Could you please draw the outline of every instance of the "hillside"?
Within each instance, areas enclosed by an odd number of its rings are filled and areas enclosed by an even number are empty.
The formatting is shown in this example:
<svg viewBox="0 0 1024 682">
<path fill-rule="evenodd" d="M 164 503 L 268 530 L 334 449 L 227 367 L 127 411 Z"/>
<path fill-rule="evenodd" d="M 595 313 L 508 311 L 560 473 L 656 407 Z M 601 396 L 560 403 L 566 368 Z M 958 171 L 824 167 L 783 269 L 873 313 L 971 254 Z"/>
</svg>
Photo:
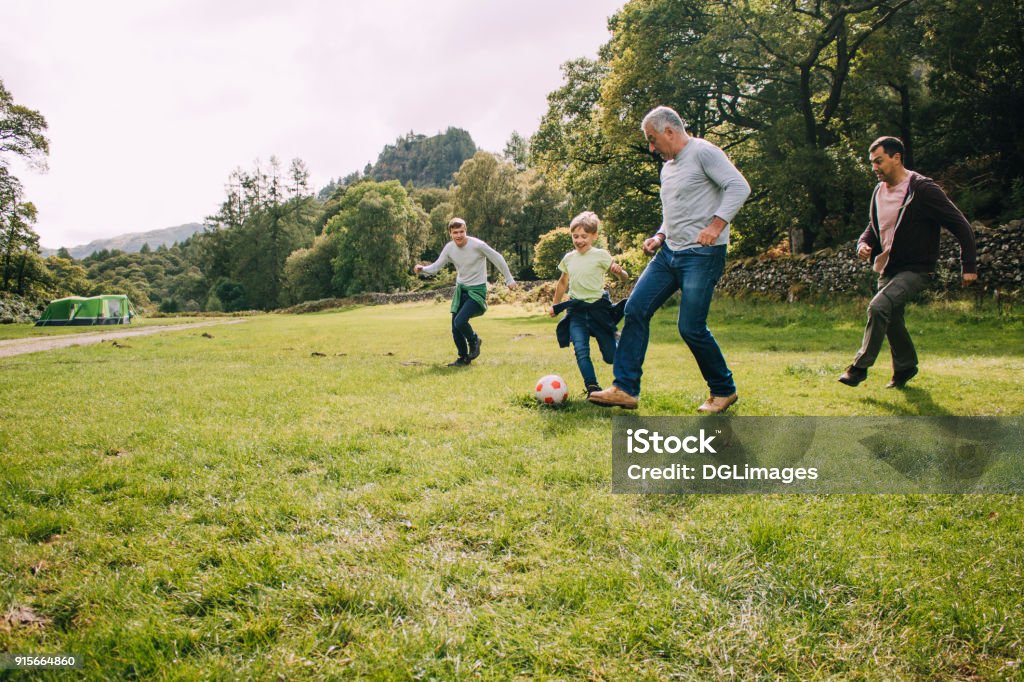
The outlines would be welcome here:
<svg viewBox="0 0 1024 682">
<path fill-rule="evenodd" d="M 204 225 L 200 223 L 188 223 L 182 225 L 143 232 L 125 234 L 109 238 L 96 240 L 84 245 L 68 247 L 68 250 L 74 258 L 81 259 L 97 251 L 105 250 L 118 250 L 126 252 L 139 252 L 143 245 L 147 244 L 154 249 L 162 245 L 170 246 L 177 242 L 182 242 L 194 234 L 204 229 Z M 57 249 L 42 248 L 41 251 L 43 258 L 57 253 Z"/>
</svg>

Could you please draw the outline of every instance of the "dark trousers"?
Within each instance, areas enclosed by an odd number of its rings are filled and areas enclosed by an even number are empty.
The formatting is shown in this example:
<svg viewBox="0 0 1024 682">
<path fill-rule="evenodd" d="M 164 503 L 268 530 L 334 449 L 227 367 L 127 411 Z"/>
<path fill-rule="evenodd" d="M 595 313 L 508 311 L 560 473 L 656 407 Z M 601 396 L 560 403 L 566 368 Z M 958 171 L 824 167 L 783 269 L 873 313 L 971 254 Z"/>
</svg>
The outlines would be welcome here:
<svg viewBox="0 0 1024 682">
<path fill-rule="evenodd" d="M 915 348 L 904 319 L 905 306 L 931 283 L 931 278 L 927 273 L 900 272 L 888 277 L 884 276 L 879 279 L 878 291 L 868 306 L 868 318 L 861 347 L 854 358 L 853 365 L 860 368 L 868 368 L 874 364 L 880 351 L 883 339 L 888 339 L 892 358 L 893 370 L 898 372 L 917 367 L 918 360 Z"/>
<path fill-rule="evenodd" d="M 461 298 L 458 310 L 452 314 L 452 329 L 453 339 L 457 349 L 459 357 L 469 357 L 469 343 L 475 341 L 477 337 L 469 322 L 472 317 L 482 315 L 484 311 L 482 307 L 468 295 L 464 293 Z"/>
</svg>

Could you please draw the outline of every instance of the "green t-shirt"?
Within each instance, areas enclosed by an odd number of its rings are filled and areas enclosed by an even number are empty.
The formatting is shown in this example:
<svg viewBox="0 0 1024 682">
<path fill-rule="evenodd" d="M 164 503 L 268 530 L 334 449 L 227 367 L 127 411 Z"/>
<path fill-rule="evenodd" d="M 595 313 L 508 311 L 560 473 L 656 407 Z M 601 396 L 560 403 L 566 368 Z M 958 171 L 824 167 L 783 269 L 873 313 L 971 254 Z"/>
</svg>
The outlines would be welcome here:
<svg viewBox="0 0 1024 682">
<path fill-rule="evenodd" d="M 570 298 L 590 302 L 598 300 L 603 294 L 605 287 L 605 276 L 613 261 L 609 251 L 591 246 L 586 252 L 582 254 L 575 250 L 568 252 L 559 263 L 558 270 L 568 274 L 569 281 L 568 293 Z"/>
</svg>

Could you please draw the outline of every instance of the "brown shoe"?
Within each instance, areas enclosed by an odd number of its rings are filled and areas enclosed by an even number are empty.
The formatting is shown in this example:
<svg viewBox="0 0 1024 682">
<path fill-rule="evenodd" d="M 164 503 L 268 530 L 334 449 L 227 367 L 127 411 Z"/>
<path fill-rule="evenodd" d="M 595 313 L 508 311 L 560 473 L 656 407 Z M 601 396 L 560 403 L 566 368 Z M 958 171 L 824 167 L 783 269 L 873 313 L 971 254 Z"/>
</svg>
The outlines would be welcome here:
<svg viewBox="0 0 1024 682">
<path fill-rule="evenodd" d="M 725 412 L 730 406 L 738 401 L 738 395 L 735 393 L 729 396 L 712 396 L 700 406 L 697 409 L 698 412 L 713 414 Z"/>
<path fill-rule="evenodd" d="M 588 399 L 591 402 L 598 405 L 608 407 L 620 407 L 626 409 L 636 409 L 638 405 L 638 399 L 632 396 L 613 385 L 609 388 L 601 391 L 596 391 L 589 394 Z"/>
</svg>

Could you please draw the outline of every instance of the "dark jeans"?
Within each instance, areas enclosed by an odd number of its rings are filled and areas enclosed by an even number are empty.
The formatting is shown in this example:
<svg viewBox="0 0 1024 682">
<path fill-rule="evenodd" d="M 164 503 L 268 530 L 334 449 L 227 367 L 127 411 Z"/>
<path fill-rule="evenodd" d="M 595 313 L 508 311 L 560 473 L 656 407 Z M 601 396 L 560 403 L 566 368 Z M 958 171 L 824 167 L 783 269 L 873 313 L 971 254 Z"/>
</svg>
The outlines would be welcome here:
<svg viewBox="0 0 1024 682">
<path fill-rule="evenodd" d="M 716 341 L 707 326 L 706 321 L 714 289 L 724 270 L 726 245 L 718 245 L 674 251 L 663 245 L 643 272 L 626 304 L 624 322 L 615 356 L 614 367 L 615 385 L 632 396 L 639 396 L 643 364 L 648 344 L 650 319 L 672 294 L 681 289 L 681 298 L 677 322 L 679 333 L 690 349 L 713 396 L 730 396 L 736 392 L 733 376 Z"/>
<path fill-rule="evenodd" d="M 591 332 L 589 326 L 589 314 L 583 308 L 576 308 L 569 315 L 569 331 L 578 366 L 585 386 L 598 384 L 594 366 L 590 357 L 590 342 Z M 613 364 L 616 346 L 614 332 L 608 331 L 601 331 L 593 335 L 597 341 L 603 360 L 608 364 Z"/>
<path fill-rule="evenodd" d="M 901 272 L 888 277 L 879 278 L 878 291 L 868 306 L 868 318 L 861 347 L 854 358 L 853 365 L 860 368 L 868 368 L 874 364 L 880 351 L 883 339 L 888 339 L 892 356 L 893 370 L 898 372 L 917 367 L 918 360 L 915 348 L 905 323 L 904 314 L 906 304 L 930 285 L 931 277 L 928 273 Z"/>
<path fill-rule="evenodd" d="M 477 337 L 469 322 L 472 317 L 482 315 L 484 311 L 482 307 L 468 295 L 464 293 L 461 298 L 458 310 L 452 314 L 452 333 L 459 357 L 469 357 L 469 343 L 475 341 Z"/>
</svg>

